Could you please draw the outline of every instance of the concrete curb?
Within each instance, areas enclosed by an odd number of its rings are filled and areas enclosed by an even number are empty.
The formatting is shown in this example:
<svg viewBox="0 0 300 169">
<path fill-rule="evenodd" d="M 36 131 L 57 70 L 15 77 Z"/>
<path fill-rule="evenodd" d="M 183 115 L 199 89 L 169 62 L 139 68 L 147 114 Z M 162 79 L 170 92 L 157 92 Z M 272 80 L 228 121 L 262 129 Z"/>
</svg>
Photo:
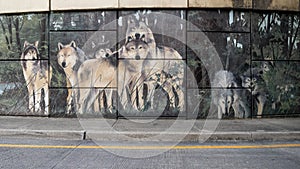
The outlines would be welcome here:
<svg viewBox="0 0 300 169">
<path fill-rule="evenodd" d="M 37 130 L 19 129 L 0 129 L 0 135 L 3 136 L 23 137 L 25 137 L 42 138 L 59 139 L 64 139 L 77 140 L 81 140 L 85 139 L 85 131 L 81 131 L 65 130 Z"/>
<path fill-rule="evenodd" d="M 245 141 L 251 141 L 270 140 L 277 141 L 300 140 L 300 131 L 271 131 L 273 132 L 266 131 L 242 132 L 238 131 L 222 132 L 204 132 L 206 133 L 195 132 L 185 133 L 175 132 L 164 134 L 160 132 L 142 132 L 120 131 L 121 132 L 113 131 L 85 131 L 63 130 L 39 130 L 17 129 L 0 129 L 0 136 L 26 137 L 40 138 L 55 139 L 61 139 L 80 140 L 89 139 L 97 141 L 150 141 L 155 142 L 159 141 L 172 142 L 182 141 L 187 142 L 193 142 L 214 141 L 238 140 Z"/>
<path fill-rule="evenodd" d="M 271 140 L 275 141 L 276 140 L 280 141 L 295 140 L 300 140 L 300 131 L 289 131 L 267 132 L 260 131 L 258 132 L 237 132 L 233 131 L 229 132 L 214 132 L 198 133 L 194 132 L 186 134 L 187 133 L 175 133 L 177 132 L 165 134 L 163 135 L 159 132 L 91 132 L 87 131 L 86 138 L 98 141 L 157 141 L 165 141 L 170 142 L 175 141 L 194 142 L 215 141 L 237 140 L 250 141 Z M 159 138 L 158 135 L 161 135 Z M 180 140 L 177 139 L 180 138 Z"/>
</svg>

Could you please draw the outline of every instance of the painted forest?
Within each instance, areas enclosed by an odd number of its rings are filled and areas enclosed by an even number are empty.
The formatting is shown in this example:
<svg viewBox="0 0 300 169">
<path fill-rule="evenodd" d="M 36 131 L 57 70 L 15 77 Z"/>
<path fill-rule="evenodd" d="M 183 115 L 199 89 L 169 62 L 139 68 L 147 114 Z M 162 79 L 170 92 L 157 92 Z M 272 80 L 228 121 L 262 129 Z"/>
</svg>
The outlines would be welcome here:
<svg viewBox="0 0 300 169">
<path fill-rule="evenodd" d="M 300 116 L 300 18 L 299 14 L 291 12 L 253 11 L 225 10 L 210 10 L 166 10 L 162 11 L 179 17 L 194 25 L 206 35 L 214 46 L 220 58 L 225 69 L 231 71 L 237 78 L 240 83 L 240 77 L 249 69 L 263 66 L 265 71 L 259 84 L 266 95 L 267 99 L 263 113 L 263 117 L 290 116 Z M 66 117 L 65 110 L 67 93 L 65 75 L 57 63 L 56 55 L 58 42 L 66 44 L 74 40 L 81 49 L 93 34 L 98 31 L 100 37 L 92 50 L 85 52 L 91 56 L 98 48 L 109 48 L 114 51 L 121 42 L 120 37 L 124 32 L 119 19 L 124 15 L 133 14 L 137 11 L 80 11 L 76 12 L 65 12 L 0 15 L 0 115 L 38 115 L 42 114 L 30 114 L 27 107 L 28 103 L 28 94 L 20 62 L 20 58 L 25 40 L 31 43 L 39 40 L 39 50 L 41 59 L 47 61 L 53 67 L 53 76 L 50 85 L 50 116 Z M 212 86 L 202 62 L 195 53 L 176 41 L 155 34 L 158 44 L 174 47 L 181 55 L 186 57 L 187 65 L 196 79 L 198 85 L 191 85 L 187 81 L 186 92 L 186 99 L 190 99 L 189 94 L 196 94 L 200 102 L 197 118 L 206 118 L 210 106 Z M 246 88 L 236 88 L 240 90 L 251 111 L 251 117 L 256 117 L 256 96 L 251 94 Z M 149 14 L 150 29 L 164 30 L 163 20 L 168 18 L 151 18 Z M 167 30 L 182 33 L 184 39 L 188 38 L 187 34 L 198 32 L 188 26 L 184 29 L 178 29 L 175 22 L 174 28 L 169 25 Z M 251 72 L 251 79 L 256 75 Z M 228 118 L 234 118 L 229 113 Z M 187 104 L 187 112 L 190 109 Z"/>
</svg>

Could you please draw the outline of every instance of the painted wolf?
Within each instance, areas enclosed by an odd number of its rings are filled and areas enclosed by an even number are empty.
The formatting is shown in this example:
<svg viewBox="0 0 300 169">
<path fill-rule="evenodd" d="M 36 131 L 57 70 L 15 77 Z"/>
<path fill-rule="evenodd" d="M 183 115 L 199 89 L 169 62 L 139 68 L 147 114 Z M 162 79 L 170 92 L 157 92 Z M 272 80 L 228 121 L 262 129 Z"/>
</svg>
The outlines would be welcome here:
<svg viewBox="0 0 300 169">
<path fill-rule="evenodd" d="M 240 94 L 237 89 L 232 89 L 238 87 L 236 80 L 234 76 L 231 72 L 225 70 L 221 70 L 216 73 L 211 85 L 214 87 L 219 88 L 217 89 L 212 90 L 212 103 L 217 107 L 218 111 L 218 118 L 221 119 L 224 114 L 229 114 L 231 106 L 233 108 L 234 112 L 234 117 L 238 118 L 247 117 L 248 117 L 250 112 L 249 112 L 248 108 L 243 101 L 240 96 Z M 239 109 L 241 105 L 242 109 Z"/>
<path fill-rule="evenodd" d="M 133 85 L 138 83 L 139 79 L 141 79 L 142 64 L 138 58 L 141 57 L 146 57 L 143 55 L 149 52 L 141 52 L 148 49 L 147 45 L 143 41 L 139 40 L 134 40 L 127 43 L 123 46 L 116 52 L 112 52 L 109 50 L 105 50 L 106 52 L 100 49 L 97 53 L 103 55 L 96 57 L 102 59 L 93 59 L 85 61 L 80 67 L 78 71 L 78 81 L 80 87 L 86 87 L 93 88 L 97 87 L 102 88 L 95 92 L 90 89 L 80 89 L 79 109 L 79 113 L 83 113 L 85 111 L 90 108 L 93 103 L 99 95 L 99 92 L 103 92 L 103 88 L 106 96 L 107 104 L 110 110 L 113 106 L 112 97 L 112 88 L 118 88 L 119 101 L 124 109 L 132 106 L 137 109 L 135 101 L 132 97 L 136 90 L 135 87 L 139 85 Z M 134 60 L 120 60 L 116 63 L 116 59 L 118 55 L 122 57 L 130 58 Z M 140 48 L 136 47 L 141 45 L 143 46 L 143 50 L 139 49 Z M 140 50 L 140 52 L 135 52 L 136 48 Z M 117 71 L 119 72 L 117 77 Z"/>
<path fill-rule="evenodd" d="M 28 90 L 29 98 L 29 109 L 32 113 L 35 112 L 39 112 L 44 111 L 44 115 L 49 115 L 49 88 L 48 86 L 52 76 L 52 70 L 51 66 L 48 65 L 48 62 L 42 62 L 40 56 L 38 49 L 38 44 L 39 42 L 37 41 L 33 44 L 31 44 L 26 41 L 25 40 L 23 50 L 21 56 L 21 63 L 26 84 Z M 42 101 L 44 101 L 44 110 L 42 110 L 42 105 L 41 107 Z M 41 98 L 43 94 L 44 98 Z"/>
<path fill-rule="evenodd" d="M 267 99 L 266 84 L 263 78 L 263 74 L 265 71 L 265 69 L 261 68 L 250 68 L 240 76 L 242 80 L 242 87 L 246 88 L 252 95 L 254 98 L 257 108 L 257 116 L 259 119 L 262 115 L 264 106 Z"/>
<path fill-rule="evenodd" d="M 93 108 L 95 112 L 99 112 L 101 107 L 105 108 L 106 111 L 112 112 L 113 106 L 114 108 L 113 101 L 113 89 L 116 89 L 117 85 L 116 79 L 117 75 L 117 68 L 116 57 L 110 49 L 99 49 L 95 54 L 95 59 L 85 60 L 87 61 L 83 62 L 78 70 L 78 86 L 81 87 L 79 91 L 78 113 L 82 114 L 85 112 L 89 111 Z M 105 97 L 107 107 L 104 107 L 104 95 Z"/>
<path fill-rule="evenodd" d="M 76 106 L 78 98 L 77 90 L 75 89 L 78 85 L 78 82 L 77 73 L 80 66 L 84 61 L 88 59 L 87 57 L 81 49 L 77 47 L 76 43 L 73 41 L 71 41 L 70 44 L 64 45 L 63 44 L 59 42 L 58 45 L 58 50 L 57 59 L 58 63 L 63 69 L 65 73 L 68 91 L 67 102 L 67 112 L 68 114 L 72 113 L 72 105 L 75 110 L 77 110 Z"/>
<path fill-rule="evenodd" d="M 147 86 L 148 91 L 146 101 L 150 101 L 151 105 L 153 102 L 153 97 L 156 85 L 160 85 L 168 94 L 169 100 L 171 107 L 178 108 L 182 111 L 184 110 L 184 98 L 183 85 L 184 69 L 185 63 L 181 60 L 182 56 L 178 52 L 172 48 L 167 47 L 163 46 L 157 46 L 155 41 L 154 36 L 151 30 L 147 25 L 147 18 L 142 18 L 140 22 L 130 17 L 128 21 L 128 25 L 126 33 L 126 43 L 139 39 L 146 43 L 149 49 L 148 53 L 143 55 L 146 57 L 140 57 L 139 59 L 143 60 L 143 69 L 142 73 L 144 78 L 143 80 Z M 163 60 L 166 59 L 177 59 L 176 61 L 172 60 Z M 143 100 L 141 97 L 139 100 Z M 157 60 L 156 62 L 152 60 Z"/>
</svg>

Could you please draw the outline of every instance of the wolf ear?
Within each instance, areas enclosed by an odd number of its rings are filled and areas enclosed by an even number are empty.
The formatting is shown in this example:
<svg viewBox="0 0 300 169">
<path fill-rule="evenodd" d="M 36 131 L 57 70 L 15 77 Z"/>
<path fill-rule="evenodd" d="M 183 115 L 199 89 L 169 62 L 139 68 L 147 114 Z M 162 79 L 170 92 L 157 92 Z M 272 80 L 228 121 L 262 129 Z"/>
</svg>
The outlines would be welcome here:
<svg viewBox="0 0 300 169">
<path fill-rule="evenodd" d="M 128 25 L 134 24 L 135 22 L 133 18 L 131 17 L 133 16 L 129 16 L 128 19 L 127 24 L 128 22 Z"/>
<path fill-rule="evenodd" d="M 140 39 L 144 42 L 146 42 L 145 39 L 145 34 L 143 34 Z"/>
<path fill-rule="evenodd" d="M 38 47 L 39 41 L 36 41 L 34 44 L 37 49 Z"/>
<path fill-rule="evenodd" d="M 29 44 L 27 40 L 26 42 L 25 40 L 23 48 L 25 49 Z"/>
<path fill-rule="evenodd" d="M 145 16 L 143 16 L 141 20 L 143 21 L 141 22 L 144 22 L 146 26 L 149 26 L 148 18 Z"/>
<path fill-rule="evenodd" d="M 129 42 L 133 40 L 131 36 L 128 36 L 127 38 L 127 42 Z"/>
<path fill-rule="evenodd" d="M 105 50 L 107 54 L 108 53 L 110 55 L 113 53 L 110 49 L 106 48 Z"/>
<path fill-rule="evenodd" d="M 58 45 L 58 50 L 60 50 L 65 46 L 63 44 L 59 42 Z"/>
<path fill-rule="evenodd" d="M 71 41 L 70 46 L 76 49 L 77 47 L 75 41 Z"/>
</svg>

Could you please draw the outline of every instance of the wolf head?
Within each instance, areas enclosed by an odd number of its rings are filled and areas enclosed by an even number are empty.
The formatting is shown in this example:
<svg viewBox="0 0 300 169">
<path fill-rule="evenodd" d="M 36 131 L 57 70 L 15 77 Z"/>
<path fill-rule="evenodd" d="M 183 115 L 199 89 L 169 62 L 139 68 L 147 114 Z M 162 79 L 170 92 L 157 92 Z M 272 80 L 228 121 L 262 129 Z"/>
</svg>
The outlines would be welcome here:
<svg viewBox="0 0 300 169">
<path fill-rule="evenodd" d="M 137 60 L 143 59 L 142 60 L 146 59 L 149 53 L 149 48 L 148 44 L 140 39 L 135 39 L 137 40 L 131 40 L 130 42 L 126 43 L 121 54 L 123 56 L 121 57 L 131 58 Z"/>
<path fill-rule="evenodd" d="M 232 107 L 233 101 L 233 95 L 231 91 L 229 90 L 225 90 L 220 96 L 218 102 L 218 104 L 221 108 L 222 114 L 224 114 L 228 115 L 231 107 Z"/>
<path fill-rule="evenodd" d="M 27 41 L 24 42 L 23 51 L 21 57 L 21 59 L 30 60 L 35 60 L 39 59 L 39 54 L 38 47 L 39 41 L 37 41 L 33 44 L 28 43 Z"/>
<path fill-rule="evenodd" d="M 96 51 L 95 56 L 95 58 L 99 59 L 103 58 L 107 58 L 111 56 L 112 54 L 113 56 L 113 52 L 109 49 L 108 48 L 106 49 L 101 49 L 103 48 L 99 49 L 100 50 Z"/>
<path fill-rule="evenodd" d="M 240 75 L 242 82 L 242 87 L 246 88 L 247 89 L 251 92 L 255 92 L 257 88 L 259 81 L 261 81 L 262 83 L 263 79 L 262 78 L 263 70 L 259 68 L 253 68 L 246 71 L 241 77 Z"/>
<path fill-rule="evenodd" d="M 148 20 L 146 17 L 142 17 L 139 22 L 138 20 L 131 17 L 129 17 L 128 21 L 128 25 L 126 33 L 126 39 L 125 43 L 127 43 L 131 41 L 132 40 L 139 40 L 139 39 L 149 44 L 151 43 L 155 43 L 154 37 L 152 32 L 148 26 Z"/>
<path fill-rule="evenodd" d="M 73 68 L 76 64 L 78 60 L 83 60 L 78 52 L 78 49 L 75 42 L 73 41 L 71 41 L 70 44 L 66 45 L 64 45 L 60 43 L 58 43 L 58 50 L 59 50 L 57 55 L 58 63 L 61 67 L 65 69 L 68 68 Z"/>
</svg>

